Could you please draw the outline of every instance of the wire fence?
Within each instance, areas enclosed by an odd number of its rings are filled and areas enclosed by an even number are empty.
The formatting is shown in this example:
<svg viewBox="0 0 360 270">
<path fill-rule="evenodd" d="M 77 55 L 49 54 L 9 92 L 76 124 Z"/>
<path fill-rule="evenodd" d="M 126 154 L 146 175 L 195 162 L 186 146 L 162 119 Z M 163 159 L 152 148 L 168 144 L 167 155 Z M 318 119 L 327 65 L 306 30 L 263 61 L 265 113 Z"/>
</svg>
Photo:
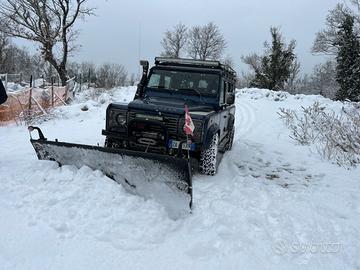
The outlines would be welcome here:
<svg viewBox="0 0 360 270">
<path fill-rule="evenodd" d="M 29 124 L 39 117 L 47 115 L 52 108 L 59 106 L 67 105 L 73 98 L 77 88 L 77 84 L 74 77 L 68 81 L 66 86 L 62 87 L 55 86 L 53 84 L 44 88 L 27 87 L 20 91 L 12 92 L 8 92 L 8 101 L 0 106 L 0 125 L 6 125 L 10 123 L 23 124 Z"/>
</svg>

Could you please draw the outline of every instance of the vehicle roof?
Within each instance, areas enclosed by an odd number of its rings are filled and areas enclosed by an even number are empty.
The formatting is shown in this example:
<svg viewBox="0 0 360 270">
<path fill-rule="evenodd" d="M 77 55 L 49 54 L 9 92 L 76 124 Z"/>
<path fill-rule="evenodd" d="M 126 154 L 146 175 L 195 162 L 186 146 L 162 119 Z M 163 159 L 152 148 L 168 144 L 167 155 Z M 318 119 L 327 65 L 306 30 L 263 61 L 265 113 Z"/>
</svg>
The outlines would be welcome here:
<svg viewBox="0 0 360 270">
<path fill-rule="evenodd" d="M 225 76 L 232 80 L 236 81 L 236 73 L 230 66 L 221 64 L 219 61 L 199 60 L 189 59 L 177 58 L 159 57 L 155 57 L 155 67 L 165 67 L 173 69 L 184 69 L 198 71 L 202 71 L 214 73 L 222 72 Z"/>
</svg>

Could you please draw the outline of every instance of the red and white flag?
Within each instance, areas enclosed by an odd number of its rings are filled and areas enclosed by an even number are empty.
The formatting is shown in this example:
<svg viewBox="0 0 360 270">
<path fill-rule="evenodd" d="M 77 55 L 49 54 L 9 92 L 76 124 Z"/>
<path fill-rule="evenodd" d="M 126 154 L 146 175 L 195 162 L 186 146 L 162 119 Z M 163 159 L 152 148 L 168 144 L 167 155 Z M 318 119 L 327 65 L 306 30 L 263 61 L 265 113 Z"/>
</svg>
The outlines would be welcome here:
<svg viewBox="0 0 360 270">
<path fill-rule="evenodd" d="M 193 136 L 193 133 L 195 129 L 195 127 L 189 112 L 188 106 L 186 104 L 185 106 L 185 120 L 184 131 L 186 135 L 190 135 Z"/>
</svg>

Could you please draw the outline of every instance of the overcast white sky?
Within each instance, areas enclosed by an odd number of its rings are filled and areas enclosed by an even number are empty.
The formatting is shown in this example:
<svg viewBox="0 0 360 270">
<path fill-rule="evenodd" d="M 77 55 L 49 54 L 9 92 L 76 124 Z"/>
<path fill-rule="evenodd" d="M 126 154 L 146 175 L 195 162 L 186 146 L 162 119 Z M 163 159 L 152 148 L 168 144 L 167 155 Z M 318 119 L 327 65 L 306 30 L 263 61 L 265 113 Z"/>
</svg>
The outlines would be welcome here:
<svg viewBox="0 0 360 270">
<path fill-rule="evenodd" d="M 235 60 L 237 72 L 246 69 L 245 65 L 241 62 L 241 56 L 254 52 L 262 53 L 264 40 L 270 40 L 269 31 L 270 26 L 280 26 L 286 39 L 296 39 L 298 44 L 296 50 L 302 65 L 302 72 L 310 72 L 313 66 L 325 59 L 320 56 L 313 56 L 310 51 L 316 32 L 324 27 L 326 15 L 340 0 L 202 0 L 90 0 L 90 5 L 97 7 L 97 16 L 88 18 L 85 23 L 80 23 L 81 34 L 78 43 L 83 46 L 74 59 L 81 61 L 92 61 L 99 64 L 103 62 L 114 62 L 122 64 L 128 69 L 130 73 L 139 71 L 138 64 L 139 56 L 152 62 L 154 57 L 159 55 L 161 51 L 160 42 L 165 31 L 171 28 L 180 21 L 189 26 L 206 24 L 211 21 L 218 25 L 223 33 L 228 43 L 226 53 Z"/>
</svg>

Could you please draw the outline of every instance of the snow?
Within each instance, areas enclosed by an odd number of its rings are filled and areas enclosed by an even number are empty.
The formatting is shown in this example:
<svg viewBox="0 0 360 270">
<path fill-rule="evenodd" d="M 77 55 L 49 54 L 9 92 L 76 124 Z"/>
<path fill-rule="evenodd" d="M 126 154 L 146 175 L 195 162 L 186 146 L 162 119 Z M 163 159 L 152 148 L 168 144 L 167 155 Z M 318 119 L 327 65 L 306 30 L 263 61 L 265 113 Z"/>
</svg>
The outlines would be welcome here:
<svg viewBox="0 0 360 270">
<path fill-rule="evenodd" d="M 155 201 L 130 194 L 121 186 L 110 180 L 99 171 L 93 171 L 86 167 L 78 169 L 72 166 L 58 167 L 54 162 L 38 161 L 29 141 L 29 134 L 24 126 L 15 126 L 0 127 L 0 219 L 0 269 L 7 269 L 193 269 L 360 269 L 360 169 L 346 170 L 321 159 L 317 153 L 309 151 L 308 147 L 296 145 L 289 137 L 289 132 L 277 116 L 279 107 L 298 109 L 318 101 L 336 111 L 341 109 L 342 104 L 317 96 L 292 95 L 260 89 L 237 90 L 237 106 L 235 144 L 232 151 L 225 154 L 216 177 L 195 175 L 193 180 L 194 208 L 192 215 L 176 220 L 171 219 L 163 206 Z M 116 89 L 98 96 L 91 92 L 81 93 L 73 105 L 56 109 L 54 113 L 55 117 L 40 124 L 47 137 L 78 143 L 101 145 L 105 142 L 101 132 L 105 122 L 105 110 L 108 103 L 113 101 L 128 102 L 133 98 L 135 87 Z M 80 110 L 85 104 L 89 110 Z"/>
<path fill-rule="evenodd" d="M 25 89 L 24 88 L 24 87 L 19 84 L 12 82 L 8 82 L 6 86 L 7 90 L 7 92 L 10 92 L 8 93 L 13 92 L 11 93 L 19 92 Z M 6 83 L 4 82 L 3 82 L 4 84 Z"/>
</svg>

